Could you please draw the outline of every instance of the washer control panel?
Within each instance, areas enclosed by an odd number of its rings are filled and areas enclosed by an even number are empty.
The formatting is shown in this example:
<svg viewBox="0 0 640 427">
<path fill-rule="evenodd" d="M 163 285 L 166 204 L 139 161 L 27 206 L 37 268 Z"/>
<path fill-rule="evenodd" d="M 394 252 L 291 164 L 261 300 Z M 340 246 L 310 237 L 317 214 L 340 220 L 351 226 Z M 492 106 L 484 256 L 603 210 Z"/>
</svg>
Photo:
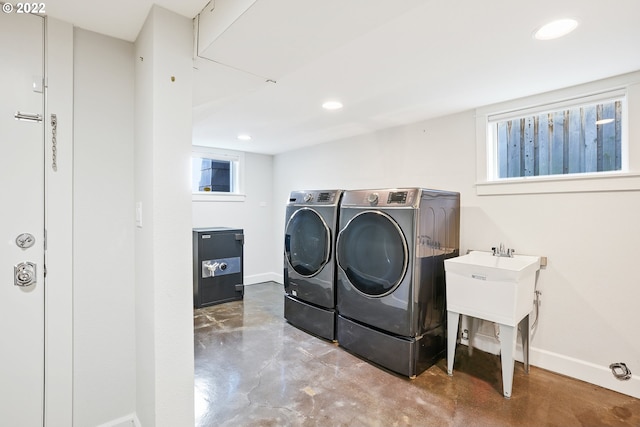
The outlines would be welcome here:
<svg viewBox="0 0 640 427">
<path fill-rule="evenodd" d="M 290 193 L 289 202 L 290 205 L 337 205 L 340 200 L 343 190 L 327 190 L 311 191 L 306 190 L 302 191 L 294 191 Z"/>
<path fill-rule="evenodd" d="M 367 201 L 372 205 L 377 205 L 379 200 L 379 194 L 377 193 L 370 193 L 367 198 Z"/>
</svg>

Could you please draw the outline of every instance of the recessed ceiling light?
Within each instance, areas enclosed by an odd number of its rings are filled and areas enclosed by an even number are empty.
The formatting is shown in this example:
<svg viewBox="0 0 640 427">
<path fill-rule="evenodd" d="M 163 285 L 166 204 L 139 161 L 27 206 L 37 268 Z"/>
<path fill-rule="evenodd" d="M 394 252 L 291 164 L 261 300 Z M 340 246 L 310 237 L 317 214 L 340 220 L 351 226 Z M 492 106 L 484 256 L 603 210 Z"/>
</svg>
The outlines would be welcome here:
<svg viewBox="0 0 640 427">
<path fill-rule="evenodd" d="M 250 135 L 246 134 L 241 134 L 237 135 L 237 137 L 238 140 L 247 141 L 252 139 Z"/>
<path fill-rule="evenodd" d="M 327 110 L 335 110 L 340 109 L 344 106 L 343 105 L 340 101 L 328 101 L 322 104 L 322 108 L 326 109 Z"/>
<path fill-rule="evenodd" d="M 560 19 L 546 24 L 541 27 L 534 32 L 534 38 L 538 40 L 549 40 L 561 37 L 568 34 L 572 31 L 578 26 L 578 22 L 575 19 Z"/>
<path fill-rule="evenodd" d="M 604 119 L 598 120 L 594 123 L 597 125 L 602 125 L 614 122 L 614 119 L 612 118 L 608 118 Z"/>
</svg>

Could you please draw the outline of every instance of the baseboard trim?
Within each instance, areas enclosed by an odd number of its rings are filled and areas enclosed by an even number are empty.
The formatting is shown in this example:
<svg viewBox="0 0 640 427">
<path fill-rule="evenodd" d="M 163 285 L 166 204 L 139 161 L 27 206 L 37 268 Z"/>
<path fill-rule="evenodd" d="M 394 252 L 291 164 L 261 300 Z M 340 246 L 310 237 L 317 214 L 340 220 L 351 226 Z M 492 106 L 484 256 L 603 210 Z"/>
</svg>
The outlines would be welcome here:
<svg viewBox="0 0 640 427">
<path fill-rule="evenodd" d="M 283 283 L 282 278 L 282 274 L 272 273 L 262 273 L 264 274 L 259 274 L 247 276 L 244 276 L 244 285 L 251 285 L 270 281 L 274 281 L 281 284 Z"/>
<path fill-rule="evenodd" d="M 107 422 L 96 427 L 141 427 L 141 424 L 135 413 L 133 413 L 126 416 Z"/>
<path fill-rule="evenodd" d="M 530 364 L 537 367 L 621 393 L 636 398 L 640 398 L 640 377 L 636 376 L 624 381 L 616 379 L 612 374 L 608 366 L 603 366 L 579 359 L 537 348 L 530 347 Z M 473 341 L 473 347 L 492 354 L 500 354 L 500 344 L 495 338 L 481 334 L 475 334 Z M 523 362 L 521 343 L 517 342 L 515 358 L 518 362 Z M 468 340 L 460 340 L 463 345 L 469 345 Z M 625 362 L 616 360 L 610 362 Z"/>
<path fill-rule="evenodd" d="M 640 378 L 637 376 L 628 380 L 622 381 L 615 378 L 608 366 L 603 366 L 582 360 L 532 347 L 530 352 L 531 364 L 538 367 L 593 384 L 627 395 L 640 399 Z M 613 363 L 618 361 L 610 361 Z"/>
</svg>

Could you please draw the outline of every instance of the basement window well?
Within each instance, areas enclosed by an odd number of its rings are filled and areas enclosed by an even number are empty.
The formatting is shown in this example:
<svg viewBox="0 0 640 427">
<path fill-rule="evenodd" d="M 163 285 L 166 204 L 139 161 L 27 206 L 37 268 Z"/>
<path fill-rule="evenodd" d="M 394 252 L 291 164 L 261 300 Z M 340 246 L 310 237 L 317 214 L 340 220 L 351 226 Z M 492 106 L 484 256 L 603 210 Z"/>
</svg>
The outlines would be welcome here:
<svg viewBox="0 0 640 427">
<path fill-rule="evenodd" d="M 192 174 L 192 192 L 194 201 L 244 201 L 243 184 L 244 153 L 233 151 L 194 146 L 192 152 L 192 160 L 191 164 Z"/>
<path fill-rule="evenodd" d="M 476 188 L 479 195 L 633 190 L 640 189 L 640 159 L 630 159 L 629 140 L 630 126 L 639 126 L 628 118 L 640 116 L 640 74 L 633 73 L 634 79 L 622 85 L 619 80 L 629 79 L 630 75 L 608 80 L 615 86 L 607 88 L 604 81 L 478 109 L 476 114 L 477 164 L 478 170 Z"/>
</svg>

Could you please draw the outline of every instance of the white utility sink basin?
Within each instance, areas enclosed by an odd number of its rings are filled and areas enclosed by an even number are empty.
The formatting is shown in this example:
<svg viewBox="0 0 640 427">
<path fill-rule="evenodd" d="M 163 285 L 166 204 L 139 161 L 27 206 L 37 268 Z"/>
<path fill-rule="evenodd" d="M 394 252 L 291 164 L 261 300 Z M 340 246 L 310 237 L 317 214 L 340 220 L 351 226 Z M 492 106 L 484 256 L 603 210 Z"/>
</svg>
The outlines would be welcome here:
<svg viewBox="0 0 640 427">
<path fill-rule="evenodd" d="M 533 308 L 535 293 L 536 272 L 540 269 L 540 258 L 535 256 L 514 255 L 510 257 L 495 256 L 490 252 L 473 251 L 466 255 L 445 260 L 447 311 L 447 365 L 449 375 L 453 375 L 453 369 L 460 314 L 499 323 L 503 388 L 503 393 L 506 398 L 511 398 L 514 367 L 514 356 L 519 325 L 522 339 L 525 372 L 529 372 L 529 314 Z"/>
<path fill-rule="evenodd" d="M 506 325 L 516 326 L 523 317 L 530 312 L 533 306 L 536 272 L 540 267 L 540 258 L 535 256 L 515 255 L 511 257 L 498 257 L 489 252 L 473 251 L 469 254 L 445 260 L 447 310 L 476 317 Z"/>
</svg>

